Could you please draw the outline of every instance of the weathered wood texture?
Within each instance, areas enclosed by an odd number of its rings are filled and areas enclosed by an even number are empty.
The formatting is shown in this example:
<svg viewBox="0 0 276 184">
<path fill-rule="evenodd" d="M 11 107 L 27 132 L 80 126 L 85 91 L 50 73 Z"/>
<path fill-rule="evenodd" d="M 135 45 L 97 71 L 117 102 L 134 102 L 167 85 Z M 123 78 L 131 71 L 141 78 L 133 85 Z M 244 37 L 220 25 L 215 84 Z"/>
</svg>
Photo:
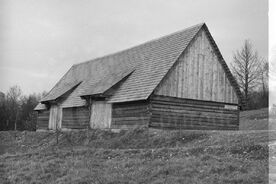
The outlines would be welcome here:
<svg viewBox="0 0 276 184">
<path fill-rule="evenodd" d="M 50 111 L 48 110 L 44 110 L 42 111 L 38 111 L 37 120 L 37 129 L 48 129 L 49 119 Z"/>
<path fill-rule="evenodd" d="M 234 103 L 238 104 L 238 98 L 234 88 L 229 82 L 229 78 L 222 65 L 219 60 L 218 56 L 209 39 L 204 29 L 198 33 L 198 34 L 183 53 L 180 57 L 176 63 L 171 69 L 160 84 L 155 91 L 155 94 L 160 95 L 176 97 L 183 98 L 188 98 L 202 100 L 221 102 Z"/>
<path fill-rule="evenodd" d="M 198 100 L 184 99 L 173 97 L 157 96 L 153 96 L 150 101 L 151 116 L 150 123 L 149 127 L 164 128 L 171 128 L 194 129 L 202 129 L 225 130 L 237 130 L 239 126 L 239 113 L 238 106 L 234 104 L 227 104 L 215 102 L 200 101 Z M 237 108 L 235 109 L 228 109 L 230 108 Z"/>
<path fill-rule="evenodd" d="M 112 104 L 112 119 L 111 128 L 119 128 L 123 129 L 141 127 L 147 127 L 149 123 L 150 115 L 149 109 L 149 105 L 148 101 L 133 101 L 135 102 L 119 103 Z"/>
<path fill-rule="evenodd" d="M 105 101 L 93 101 L 91 107 L 91 113 L 90 124 L 91 128 L 110 128 L 112 111 L 112 104 L 105 103 L 107 102 Z"/>
<path fill-rule="evenodd" d="M 75 129 L 84 129 L 88 127 L 89 125 L 89 111 L 87 107 L 74 107 L 72 108 L 63 108 L 62 128 Z"/>
<path fill-rule="evenodd" d="M 54 130 L 57 128 L 61 128 L 62 114 L 62 108 L 58 105 L 51 105 L 50 109 L 49 122 L 49 129 Z"/>
</svg>

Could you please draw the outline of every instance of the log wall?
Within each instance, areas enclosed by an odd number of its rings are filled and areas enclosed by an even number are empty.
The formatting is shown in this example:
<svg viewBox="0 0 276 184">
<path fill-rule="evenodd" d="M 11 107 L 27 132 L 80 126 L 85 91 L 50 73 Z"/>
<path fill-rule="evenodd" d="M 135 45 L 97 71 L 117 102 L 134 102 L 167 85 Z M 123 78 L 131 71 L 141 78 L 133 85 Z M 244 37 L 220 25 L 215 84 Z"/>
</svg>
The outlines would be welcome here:
<svg viewBox="0 0 276 184">
<path fill-rule="evenodd" d="M 38 111 L 37 120 L 37 129 L 48 129 L 49 119 L 50 111 L 48 110 L 44 110 L 42 111 Z"/>
<path fill-rule="evenodd" d="M 238 104 L 238 98 L 236 93 L 232 85 L 230 84 L 228 76 L 224 70 L 222 64 L 221 64 L 215 49 L 213 47 L 205 31 L 201 30 L 185 51 L 183 53 L 180 57 L 177 62 L 169 72 L 164 79 L 159 85 L 155 91 L 155 94 L 160 95 L 201 100 L 221 102 L 234 103 Z"/>
<path fill-rule="evenodd" d="M 147 127 L 149 123 L 150 115 L 149 109 L 149 105 L 148 101 L 134 101 L 136 102 L 118 103 L 112 104 L 112 119 L 111 128 L 117 128 L 124 129 L 140 127 Z"/>
<path fill-rule="evenodd" d="M 71 108 L 63 108 L 63 113 L 62 111 L 63 116 L 62 121 L 62 128 L 75 129 L 83 129 L 87 128 L 88 125 L 89 127 L 89 111 L 87 107 L 75 107 Z"/>
<path fill-rule="evenodd" d="M 162 128 L 192 129 L 217 130 L 238 130 L 239 124 L 239 112 L 237 104 L 231 104 L 203 101 L 162 96 L 153 96 L 150 101 L 151 116 L 150 123 L 149 127 Z"/>
</svg>

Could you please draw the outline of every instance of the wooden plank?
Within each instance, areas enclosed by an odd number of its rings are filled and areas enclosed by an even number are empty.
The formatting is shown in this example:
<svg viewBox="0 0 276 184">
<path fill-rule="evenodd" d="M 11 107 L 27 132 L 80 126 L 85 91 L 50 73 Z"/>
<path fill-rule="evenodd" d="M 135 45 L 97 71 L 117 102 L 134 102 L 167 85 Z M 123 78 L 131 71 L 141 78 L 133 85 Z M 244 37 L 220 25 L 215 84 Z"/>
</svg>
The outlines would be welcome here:
<svg viewBox="0 0 276 184">
<path fill-rule="evenodd" d="M 111 104 L 107 103 L 105 102 L 107 101 L 93 101 L 92 104 L 91 109 L 91 113 L 90 124 L 91 128 L 110 128 L 111 122 L 112 109 Z"/>
<path fill-rule="evenodd" d="M 138 113 L 140 114 L 135 113 L 131 113 L 125 114 L 127 113 L 117 114 L 112 114 L 112 117 L 113 119 L 116 118 L 131 117 L 143 117 L 148 116 L 151 114 L 148 112 L 144 113 Z"/>
<path fill-rule="evenodd" d="M 196 119 L 211 119 L 215 121 L 215 120 L 222 121 L 235 121 L 237 120 L 237 116 L 235 117 L 217 116 L 213 116 L 209 115 L 210 116 L 205 116 L 200 114 L 200 115 L 189 113 L 182 114 L 180 113 L 164 112 L 160 111 L 158 112 L 153 112 L 152 116 L 150 117 L 155 118 L 160 118 L 164 117 L 166 118 L 177 119 L 184 120 L 189 118 Z"/>
<path fill-rule="evenodd" d="M 154 121 L 162 123 L 180 123 L 190 123 L 194 124 L 199 123 L 206 125 L 226 126 L 230 125 L 234 125 L 236 126 L 237 124 L 235 119 L 233 120 L 225 120 L 202 118 L 195 118 L 187 117 L 181 118 L 173 117 L 175 118 L 167 117 L 157 117 L 155 116 L 151 118 L 151 121 Z"/>
<path fill-rule="evenodd" d="M 133 120 L 137 121 L 142 120 L 140 121 L 147 119 L 149 119 L 149 117 L 145 117 L 141 116 L 142 117 L 136 116 L 138 117 L 120 117 L 112 118 L 116 121 L 121 121 L 119 120 L 125 121 L 129 121 Z"/>
<path fill-rule="evenodd" d="M 180 125 L 176 126 L 172 124 L 162 124 L 162 125 L 158 123 L 152 122 L 150 123 L 150 127 L 159 128 L 174 128 L 172 129 L 178 128 L 190 130 L 238 130 L 238 126 L 232 127 L 223 127 L 215 126 L 217 127 L 211 126 L 195 125 L 191 126 L 185 125 Z"/>
<path fill-rule="evenodd" d="M 239 105 L 237 104 L 221 102 L 207 101 L 192 99 L 180 98 L 165 96 L 164 96 L 155 95 L 151 97 L 151 100 L 156 100 L 172 102 L 186 103 L 193 104 L 198 104 L 205 105 L 216 106 L 233 105 Z"/>
<path fill-rule="evenodd" d="M 185 99 L 186 100 L 170 97 L 156 96 L 158 97 L 153 96 L 151 100 L 151 117 L 150 122 L 158 122 L 162 124 L 173 124 L 167 126 L 173 127 L 184 126 L 179 124 L 187 124 L 187 126 L 193 126 L 197 124 L 201 125 L 206 126 L 212 127 L 212 129 L 237 129 L 239 123 L 237 119 L 240 111 L 231 109 L 226 109 L 224 103 L 205 103 L 201 101 L 196 101 Z"/>
<path fill-rule="evenodd" d="M 115 129 L 134 129 L 140 127 L 141 128 L 142 127 L 146 127 L 149 125 L 112 125 L 112 128 Z"/>
<path fill-rule="evenodd" d="M 48 129 L 49 117 L 50 113 L 49 110 L 45 110 L 47 111 L 41 111 L 38 113 L 37 120 L 37 126 L 36 124 L 37 129 Z"/>
<path fill-rule="evenodd" d="M 119 125 L 123 127 L 125 126 L 129 126 L 130 124 L 133 126 L 144 126 L 144 124 L 148 124 L 150 119 L 149 104 L 147 101 L 144 101 L 144 103 L 138 102 L 137 103 L 133 102 L 131 107 L 128 106 L 128 104 L 122 104 L 119 106 L 118 107 L 115 103 L 113 106 L 112 113 L 112 120 L 111 127 L 114 127 L 115 125 Z"/>
<path fill-rule="evenodd" d="M 192 126 L 190 127 L 197 126 L 211 127 L 218 128 L 236 127 L 238 127 L 238 125 L 230 122 L 226 124 L 222 124 L 218 122 L 210 122 L 202 120 L 202 121 L 189 120 L 185 121 L 169 121 L 165 119 L 164 118 L 161 122 L 159 119 L 152 119 L 150 124 L 152 124 L 152 122 L 156 122 L 162 126 L 173 126 L 177 127 L 182 126 Z"/>
<path fill-rule="evenodd" d="M 182 55 L 169 73 L 166 77 L 158 87 L 154 94 L 167 96 L 171 96 L 185 98 L 189 98 L 201 100 L 209 100 L 221 102 L 232 102 L 236 103 L 233 95 L 231 96 L 232 100 L 228 96 L 226 97 L 225 92 L 226 88 L 233 88 L 230 83 L 224 84 L 225 72 L 215 49 L 207 36 L 206 32 L 201 31 L 198 35 L 185 51 Z"/>
<path fill-rule="evenodd" d="M 153 108 L 154 107 L 169 108 L 168 105 L 172 105 L 178 107 L 182 107 L 186 108 L 188 107 L 198 109 L 202 109 L 202 110 L 206 109 L 207 110 L 221 112 L 219 111 L 232 112 L 238 112 L 238 110 L 230 109 L 226 109 L 225 106 L 221 107 L 212 106 L 204 105 L 206 106 L 194 104 L 188 104 L 174 103 L 174 102 L 172 103 L 160 101 L 156 101 L 152 103 Z"/>
<path fill-rule="evenodd" d="M 153 109 L 152 111 L 152 115 L 158 114 L 161 115 L 169 115 L 167 114 L 178 116 L 191 116 L 198 117 L 202 116 L 207 117 L 221 118 L 228 119 L 235 119 L 237 118 L 237 114 L 229 114 L 217 113 L 203 112 L 197 111 L 179 110 L 173 110 L 161 109 L 157 110 Z"/>
<path fill-rule="evenodd" d="M 148 125 L 149 123 L 149 118 L 148 120 L 140 121 L 113 121 L 112 125 Z"/>
<path fill-rule="evenodd" d="M 89 113 L 88 108 L 84 107 L 76 107 L 72 108 L 63 108 L 63 115 L 62 126 L 63 128 L 67 128 L 74 129 L 74 128 L 79 129 L 86 129 L 89 124 Z"/>
<path fill-rule="evenodd" d="M 163 109 L 165 108 L 171 110 L 177 109 L 180 110 L 186 110 L 197 111 L 208 112 L 212 112 L 228 114 L 236 114 L 240 111 L 236 110 L 228 109 L 216 108 L 212 108 L 196 106 L 190 105 L 172 104 L 170 105 L 175 105 L 172 107 L 168 106 L 168 104 L 153 103 L 152 108 L 154 110 Z"/>
</svg>

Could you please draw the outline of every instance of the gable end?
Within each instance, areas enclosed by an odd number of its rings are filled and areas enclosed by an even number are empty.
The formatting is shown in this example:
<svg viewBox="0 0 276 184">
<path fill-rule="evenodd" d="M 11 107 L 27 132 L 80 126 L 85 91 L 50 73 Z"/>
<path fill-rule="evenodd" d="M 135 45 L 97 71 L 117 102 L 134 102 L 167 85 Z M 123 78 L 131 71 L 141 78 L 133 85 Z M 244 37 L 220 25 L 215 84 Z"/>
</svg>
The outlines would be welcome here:
<svg viewBox="0 0 276 184">
<path fill-rule="evenodd" d="M 180 56 L 159 84 L 157 88 L 155 89 L 153 94 L 159 95 L 202 100 L 221 102 L 238 104 L 241 100 L 241 95 L 235 80 L 220 53 L 206 25 L 204 25 L 198 32 L 187 47 Z"/>
</svg>

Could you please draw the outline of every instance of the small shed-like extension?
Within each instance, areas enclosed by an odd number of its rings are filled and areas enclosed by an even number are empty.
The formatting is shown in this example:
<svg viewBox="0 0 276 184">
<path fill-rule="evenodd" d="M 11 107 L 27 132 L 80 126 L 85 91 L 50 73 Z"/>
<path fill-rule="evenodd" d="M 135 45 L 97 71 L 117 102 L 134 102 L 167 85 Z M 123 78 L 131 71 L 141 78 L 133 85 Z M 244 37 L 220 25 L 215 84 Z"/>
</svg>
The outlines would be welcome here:
<svg viewBox="0 0 276 184">
<path fill-rule="evenodd" d="M 237 130 L 239 126 L 239 110 L 241 106 L 242 98 L 239 88 L 208 29 L 206 24 L 199 24 L 181 31 L 156 39 L 126 50 L 72 66 L 70 69 L 41 101 L 35 109 L 38 113 L 37 129 L 83 129 L 87 128 L 114 129 L 124 129 L 140 127 L 195 129 L 202 129 Z"/>
</svg>

